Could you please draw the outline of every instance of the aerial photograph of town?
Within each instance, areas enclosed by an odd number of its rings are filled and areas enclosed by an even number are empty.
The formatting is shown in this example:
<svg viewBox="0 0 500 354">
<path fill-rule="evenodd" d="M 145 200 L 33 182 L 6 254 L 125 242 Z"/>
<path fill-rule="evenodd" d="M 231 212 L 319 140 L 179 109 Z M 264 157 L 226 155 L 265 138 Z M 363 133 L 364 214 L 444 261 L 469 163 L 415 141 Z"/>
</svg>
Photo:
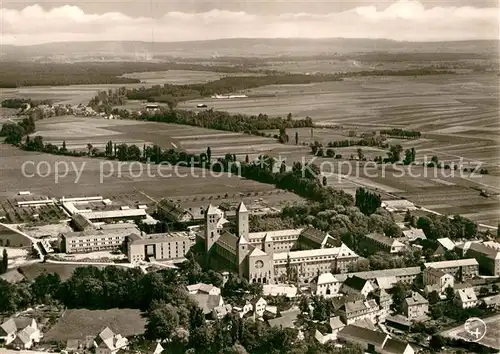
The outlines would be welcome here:
<svg viewBox="0 0 500 354">
<path fill-rule="evenodd" d="M 500 353 L 500 5 L 498 0 L 168 0 L 87 1 L 79 0 L 2 0 L 0 12 L 0 354 L 333 354 Z"/>
</svg>

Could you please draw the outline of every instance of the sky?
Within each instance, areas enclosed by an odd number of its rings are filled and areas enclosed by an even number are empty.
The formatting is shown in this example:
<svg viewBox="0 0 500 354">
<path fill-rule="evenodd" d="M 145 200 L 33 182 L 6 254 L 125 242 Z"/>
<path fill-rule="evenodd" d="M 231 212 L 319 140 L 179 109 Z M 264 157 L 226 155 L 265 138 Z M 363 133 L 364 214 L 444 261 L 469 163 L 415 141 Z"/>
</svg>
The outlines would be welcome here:
<svg viewBox="0 0 500 354">
<path fill-rule="evenodd" d="M 226 38 L 378 38 L 413 41 L 434 41 L 484 39 L 499 39 L 499 0 L 406 0 L 384 1 L 362 0 L 310 0 L 306 1 L 280 0 L 182 0 L 124 0 L 82 1 L 38 0 L 34 1 L 20 0 L 1 0 L 0 17 L 1 22 L 0 43 L 7 44 L 26 45 L 50 42 L 108 40 L 181 41 Z"/>
</svg>

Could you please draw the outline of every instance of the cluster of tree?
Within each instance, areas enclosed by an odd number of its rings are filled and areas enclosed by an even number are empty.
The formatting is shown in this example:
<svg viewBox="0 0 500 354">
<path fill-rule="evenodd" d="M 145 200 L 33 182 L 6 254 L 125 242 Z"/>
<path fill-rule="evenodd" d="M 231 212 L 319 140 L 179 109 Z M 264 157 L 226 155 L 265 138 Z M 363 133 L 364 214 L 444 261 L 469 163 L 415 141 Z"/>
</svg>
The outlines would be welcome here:
<svg viewBox="0 0 500 354">
<path fill-rule="evenodd" d="M 70 308 L 81 307 L 93 309 L 121 308 L 136 308 L 146 311 L 147 322 L 145 336 L 149 340 L 163 340 L 166 351 L 170 353 L 280 353 L 288 352 L 298 354 L 309 352 L 329 354 L 341 352 L 332 346 L 315 344 L 315 340 L 297 341 L 297 330 L 293 329 L 270 328 L 260 321 L 244 320 L 237 316 L 229 315 L 210 324 L 206 323 L 203 311 L 185 290 L 185 285 L 205 281 L 222 287 L 222 279 L 220 274 L 205 272 L 195 263 L 192 257 L 188 253 L 188 259 L 178 270 L 168 269 L 144 274 L 141 270 L 111 266 L 100 269 L 92 266 L 76 268 L 68 281 L 62 281 L 57 274 L 42 273 L 31 282 L 23 281 L 14 285 L 0 279 L 0 311 L 10 313 L 37 304 L 51 304 L 56 302 Z M 261 295 L 263 286 L 245 283 L 236 276 L 231 276 L 222 289 L 224 298 L 241 298 Z M 346 347 L 348 353 L 361 353 L 360 349 Z"/>
<path fill-rule="evenodd" d="M 293 220 L 294 225 L 311 225 L 320 230 L 327 232 L 332 236 L 339 239 L 352 249 L 356 251 L 364 249 L 361 242 L 363 235 L 375 232 L 384 233 L 398 238 L 401 234 L 401 230 L 395 223 L 390 213 L 381 208 L 377 209 L 374 213 L 369 216 L 365 215 L 356 207 L 352 203 L 343 205 L 332 203 L 323 204 L 321 201 L 313 202 L 284 207 L 280 216 L 285 220 Z"/>
<path fill-rule="evenodd" d="M 410 148 L 412 149 L 406 149 L 405 152 L 405 156 L 403 162 L 405 165 L 409 165 L 416 161 L 416 152 L 415 148 Z"/>
<path fill-rule="evenodd" d="M 174 105 L 178 102 L 218 94 L 227 94 L 269 85 L 285 85 L 318 83 L 322 82 L 337 81 L 342 79 L 336 74 L 321 74 L 313 75 L 280 73 L 269 73 L 268 75 L 254 76 L 244 76 L 234 77 L 230 76 L 206 83 L 179 85 L 166 84 L 162 86 L 156 85 L 150 88 L 142 87 L 138 89 L 132 89 L 128 90 L 127 95 L 129 99 L 153 101 L 158 102 L 173 103 Z"/>
<path fill-rule="evenodd" d="M 35 107 L 42 104 L 51 104 L 51 100 L 43 100 L 35 101 L 30 99 L 18 98 L 15 98 L 11 99 L 7 99 L 2 101 L 1 103 L 1 107 L 8 108 L 16 109 L 27 108 L 28 106 L 33 107 Z"/>
<path fill-rule="evenodd" d="M 393 137 L 409 139 L 416 139 L 421 137 L 421 132 L 415 131 L 408 131 L 401 129 L 389 129 L 385 130 L 381 130 L 379 134 Z"/>
<path fill-rule="evenodd" d="M 103 111 L 107 113 L 111 112 L 111 106 L 122 105 L 126 104 L 127 100 L 126 95 L 127 90 L 126 87 L 121 87 L 115 90 L 109 88 L 108 91 L 101 91 L 94 97 L 89 102 L 88 106 L 92 108 L 98 112 Z"/>
<path fill-rule="evenodd" d="M 327 146 L 331 148 L 338 148 L 354 146 L 367 146 L 385 148 L 388 146 L 384 137 L 370 135 L 372 136 L 367 136 L 360 139 L 355 139 L 357 140 L 351 139 L 341 140 L 328 142 Z"/>
<path fill-rule="evenodd" d="M 367 190 L 363 188 L 357 188 L 355 196 L 355 204 L 359 209 L 362 213 L 368 216 L 374 213 L 381 205 L 381 199 L 380 195 L 374 193 Z"/>
<path fill-rule="evenodd" d="M 297 226 L 294 220 L 290 218 L 281 218 L 280 216 L 270 215 L 259 216 L 255 215 L 250 215 L 249 222 L 250 232 L 258 232 L 278 230 L 289 229 Z"/>
<path fill-rule="evenodd" d="M 119 84 L 140 83 L 139 79 L 128 78 L 121 76 L 127 73 L 140 72 L 151 72 L 171 70 L 184 70 L 207 71 L 226 73 L 236 73 L 250 70 L 242 65 L 223 66 L 219 65 L 202 65 L 194 63 L 182 63 L 164 62 L 160 63 L 142 62 L 100 62 L 58 63 L 26 62 L 10 62 L 4 61 L 2 64 L 2 76 L 0 79 L 0 87 L 7 88 L 26 86 L 50 86 L 67 85 L 90 84 Z"/>
<path fill-rule="evenodd" d="M 24 136 L 33 133 L 35 130 L 35 120 L 31 117 L 26 117 L 21 122 L 13 123 L 5 123 L 0 131 L 0 136 L 5 136 L 5 142 L 10 144 L 17 145 L 21 144 L 22 140 Z"/>
<path fill-rule="evenodd" d="M 263 113 L 256 116 L 250 116 L 239 114 L 231 114 L 227 112 L 210 110 L 205 110 L 200 112 L 196 112 L 183 110 L 172 110 L 163 108 L 152 114 L 143 114 L 137 117 L 137 119 L 152 121 L 187 125 L 226 131 L 241 132 L 258 135 L 260 130 L 281 129 L 291 128 L 312 127 L 313 125 L 312 119 L 308 117 L 301 119 L 290 120 L 279 117 L 269 117 Z"/>
<path fill-rule="evenodd" d="M 365 255 L 372 254 L 367 257 L 368 263 L 368 270 L 377 270 L 390 269 L 412 267 L 416 266 L 420 266 L 422 263 L 421 259 L 422 253 L 420 250 L 409 250 L 400 254 L 401 255 L 396 256 L 383 252 L 377 252 L 374 254 L 368 249 L 363 249 L 359 254 L 364 256 Z M 356 270 L 361 272 L 362 270 Z"/>
<path fill-rule="evenodd" d="M 6 249 L 5 248 L 3 249 L 2 258 L 0 262 L 0 274 L 2 274 L 6 272 L 8 268 L 8 254 Z"/>
<path fill-rule="evenodd" d="M 453 240 L 460 239 L 472 239 L 477 236 L 478 228 L 476 223 L 459 215 L 456 215 L 452 218 L 442 215 L 431 214 L 427 216 L 423 216 L 418 219 L 416 224 L 418 228 L 422 229 L 428 239 L 435 240 L 439 238 L 449 238 Z"/>
<path fill-rule="evenodd" d="M 435 303 L 431 305 L 429 309 L 430 317 L 434 319 L 442 319 L 444 316 L 458 323 L 463 323 L 469 318 L 480 318 L 485 317 L 488 311 L 479 307 L 475 307 L 466 309 L 462 309 L 462 308 L 453 304 L 452 300 L 454 296 L 454 290 L 450 287 L 451 296 L 447 294 L 447 299 L 444 301 L 435 302 Z"/>
</svg>

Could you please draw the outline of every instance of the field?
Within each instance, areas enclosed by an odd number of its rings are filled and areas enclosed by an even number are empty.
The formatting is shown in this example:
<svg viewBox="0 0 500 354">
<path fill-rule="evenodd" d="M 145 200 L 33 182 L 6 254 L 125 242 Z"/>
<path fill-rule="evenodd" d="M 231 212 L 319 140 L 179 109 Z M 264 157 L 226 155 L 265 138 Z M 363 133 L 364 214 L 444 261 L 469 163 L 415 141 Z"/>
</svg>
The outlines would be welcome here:
<svg viewBox="0 0 500 354">
<path fill-rule="evenodd" d="M 30 281 L 34 279 L 39 275 L 43 273 L 57 273 L 63 281 L 64 281 L 70 278 L 74 270 L 79 267 L 85 267 L 89 264 L 80 264 L 82 265 L 74 264 L 67 264 L 45 263 L 34 263 L 34 264 L 26 266 L 20 268 L 21 273 Z M 104 266 L 96 265 L 92 265 L 100 268 Z"/>
<path fill-rule="evenodd" d="M 107 84 L 85 85 L 50 86 L 24 87 L 13 89 L 2 89 L 0 93 L 0 101 L 5 99 L 14 98 L 30 98 L 34 100 L 42 100 L 49 99 L 56 103 L 76 105 L 80 103 L 87 104 L 98 92 L 103 90 L 114 89 L 125 86 L 128 88 L 150 87 L 152 85 L 169 83 L 174 84 L 183 84 L 202 83 L 215 80 L 228 75 L 220 73 L 205 71 L 175 70 L 158 72 L 132 73 L 124 75 L 126 77 L 140 79 L 143 83 L 133 84 Z M 244 73 L 232 73 L 231 76 L 248 75 Z M 0 111 L 0 117 L 4 116 L 3 111 Z"/>
<path fill-rule="evenodd" d="M 62 315 L 58 322 L 44 334 L 44 342 L 55 341 L 59 341 L 64 342 L 71 339 L 85 340 L 87 335 L 95 336 L 105 328 L 108 327 L 115 333 L 127 337 L 143 334 L 145 330 L 145 326 L 146 322 L 139 310 L 127 309 L 93 310 L 79 309 L 81 310 L 66 310 Z"/>
<path fill-rule="evenodd" d="M 123 77 L 138 79 L 143 83 L 155 85 L 168 83 L 173 84 L 180 85 L 200 83 L 205 83 L 210 81 L 214 81 L 226 76 L 255 76 L 258 74 L 250 73 L 231 73 L 229 74 L 205 71 L 177 70 L 167 70 L 169 71 L 149 72 L 141 72 L 124 74 Z"/>
<path fill-rule="evenodd" d="M 479 343 L 494 349 L 496 350 L 500 350 L 500 338 L 499 340 L 498 335 L 500 328 L 500 315 L 482 319 L 486 325 L 486 333 L 484 337 L 479 341 Z M 465 332 L 463 325 L 446 331 L 442 333 L 445 336 L 453 338 L 471 338 L 471 335 Z M 480 324 L 478 328 L 481 332 L 483 329 L 482 325 Z"/>
<path fill-rule="evenodd" d="M 189 196 L 205 196 L 207 200 L 211 197 L 271 191 L 275 189 L 274 186 L 246 180 L 234 175 L 213 176 L 209 174 L 203 174 L 204 170 L 183 167 L 163 168 L 156 168 L 142 164 L 121 163 L 88 158 L 74 158 L 68 157 L 26 152 L 7 145 L 0 145 L 0 164 L 2 168 L 2 183 L 0 187 L 0 195 L 4 198 L 15 198 L 18 191 L 29 189 L 32 195 L 30 198 L 41 196 L 60 197 L 90 196 L 101 195 L 112 199 L 116 198 L 134 204 L 150 204 L 164 197 Z M 24 162 L 32 163 L 23 175 L 22 167 Z M 56 163 L 63 167 L 56 173 Z M 35 165 L 39 167 L 41 174 L 37 174 Z M 66 176 L 62 177 L 65 171 L 69 171 Z M 57 175 L 62 176 L 56 180 Z"/>
<path fill-rule="evenodd" d="M 37 135 L 43 136 L 46 143 L 51 143 L 61 146 L 64 140 L 69 150 L 87 150 L 87 143 L 91 144 L 102 151 L 109 139 L 116 143 L 137 144 L 141 149 L 143 144 L 150 145 L 156 144 L 165 149 L 182 149 L 190 153 L 199 154 L 206 151 L 210 146 L 213 157 L 221 157 L 228 153 L 244 156 L 248 154 L 253 157 L 272 151 L 278 151 L 283 152 L 300 150 L 305 151 L 309 149 L 290 145 L 286 146 L 278 143 L 276 139 L 249 135 L 241 133 L 227 132 L 182 125 L 126 120 L 111 120 L 99 118 L 78 118 L 70 116 L 47 119 L 37 123 Z"/>
</svg>

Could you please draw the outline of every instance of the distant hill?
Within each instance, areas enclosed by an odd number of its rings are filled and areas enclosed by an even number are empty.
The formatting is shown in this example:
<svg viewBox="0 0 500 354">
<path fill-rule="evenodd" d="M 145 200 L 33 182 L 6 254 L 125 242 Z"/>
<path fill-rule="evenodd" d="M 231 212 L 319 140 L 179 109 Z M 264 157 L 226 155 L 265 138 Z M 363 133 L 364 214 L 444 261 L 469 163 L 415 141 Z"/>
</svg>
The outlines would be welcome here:
<svg viewBox="0 0 500 354">
<path fill-rule="evenodd" d="M 499 42 L 487 40 L 446 42 L 404 42 L 382 39 L 346 39 L 342 38 L 328 39 L 245 39 L 225 39 L 205 41 L 177 42 L 164 42 L 158 43 L 131 41 L 66 42 L 50 43 L 37 45 L 25 46 L 3 45 L 0 50 L 0 57 L 5 60 L 26 60 L 41 59 L 64 60 L 87 59 L 110 60 L 116 59 L 139 60 L 154 57 L 208 58 L 219 57 L 258 57 L 281 56 L 304 56 L 378 52 L 403 53 L 474 53 L 481 55 L 498 56 Z"/>
</svg>

